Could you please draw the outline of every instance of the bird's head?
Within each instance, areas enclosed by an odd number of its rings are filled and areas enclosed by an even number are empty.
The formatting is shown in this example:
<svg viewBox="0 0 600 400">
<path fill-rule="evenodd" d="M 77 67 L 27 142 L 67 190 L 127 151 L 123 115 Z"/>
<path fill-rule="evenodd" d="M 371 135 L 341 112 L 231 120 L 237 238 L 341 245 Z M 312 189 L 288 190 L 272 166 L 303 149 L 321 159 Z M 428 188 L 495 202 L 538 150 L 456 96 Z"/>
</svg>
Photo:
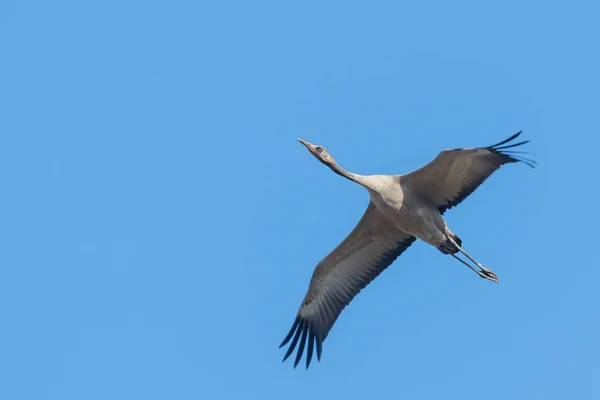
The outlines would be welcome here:
<svg viewBox="0 0 600 400">
<path fill-rule="evenodd" d="M 336 163 L 334 159 L 324 147 L 318 145 L 314 145 L 299 138 L 298 137 L 298 141 L 302 144 L 308 149 L 311 154 L 324 164 L 330 167 L 334 166 Z"/>
</svg>

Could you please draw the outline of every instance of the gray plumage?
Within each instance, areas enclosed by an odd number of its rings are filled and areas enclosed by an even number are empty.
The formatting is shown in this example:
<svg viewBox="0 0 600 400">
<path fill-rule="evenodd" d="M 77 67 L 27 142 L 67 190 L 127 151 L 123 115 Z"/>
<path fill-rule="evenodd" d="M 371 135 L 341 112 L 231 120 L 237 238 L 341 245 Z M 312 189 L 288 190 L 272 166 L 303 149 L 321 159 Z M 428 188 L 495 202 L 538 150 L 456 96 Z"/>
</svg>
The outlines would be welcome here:
<svg viewBox="0 0 600 400">
<path fill-rule="evenodd" d="M 336 248 L 317 264 L 293 325 L 280 347 L 291 341 L 283 360 L 287 359 L 298 345 L 294 366 L 298 364 L 307 345 L 306 368 L 309 367 L 315 349 L 319 361 L 322 353 L 322 345 L 339 315 L 358 293 L 396 260 L 416 239 L 420 239 L 453 257 L 476 272 L 480 277 L 498 282 L 496 274 L 481 265 L 462 249 L 462 240 L 449 230 L 442 216 L 449 209 L 459 204 L 474 191 L 491 175 L 504 164 L 522 162 L 534 168 L 535 161 L 520 156 L 521 152 L 510 150 L 529 141 L 508 144 L 522 133 L 518 133 L 505 140 L 489 147 L 444 150 L 428 164 L 419 169 L 404 175 L 361 175 L 351 173 L 341 168 L 325 148 L 297 139 L 320 161 L 336 173 L 365 187 L 371 196 L 366 210 L 355 228 Z M 459 252 L 465 255 L 476 267 L 457 256 Z"/>
</svg>

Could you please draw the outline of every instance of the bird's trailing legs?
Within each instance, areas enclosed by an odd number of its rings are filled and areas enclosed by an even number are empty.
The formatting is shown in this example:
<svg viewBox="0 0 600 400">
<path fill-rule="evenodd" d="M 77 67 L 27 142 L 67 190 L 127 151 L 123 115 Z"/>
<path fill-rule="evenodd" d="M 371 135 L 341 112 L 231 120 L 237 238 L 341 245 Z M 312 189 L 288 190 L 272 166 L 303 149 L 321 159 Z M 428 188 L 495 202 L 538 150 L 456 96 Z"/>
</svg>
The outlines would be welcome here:
<svg viewBox="0 0 600 400">
<path fill-rule="evenodd" d="M 477 266 L 480 270 L 477 269 L 459 257 L 455 254 L 450 253 L 453 257 L 471 269 L 478 274 L 481 278 L 488 279 L 497 283 L 499 282 L 497 275 L 492 271 L 486 268 L 475 260 L 462 249 L 456 242 L 452 237 L 448 236 L 448 240 L 462 253 Z"/>
</svg>

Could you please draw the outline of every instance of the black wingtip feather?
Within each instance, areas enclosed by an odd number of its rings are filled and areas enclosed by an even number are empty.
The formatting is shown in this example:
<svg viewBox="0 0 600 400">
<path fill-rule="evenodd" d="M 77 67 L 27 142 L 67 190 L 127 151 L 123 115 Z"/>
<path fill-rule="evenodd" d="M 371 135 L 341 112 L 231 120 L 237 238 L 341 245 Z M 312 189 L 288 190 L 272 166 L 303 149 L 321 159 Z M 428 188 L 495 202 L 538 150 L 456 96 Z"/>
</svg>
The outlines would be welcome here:
<svg viewBox="0 0 600 400">
<path fill-rule="evenodd" d="M 507 150 L 515 147 L 523 145 L 530 142 L 530 140 L 521 141 L 517 143 L 507 144 L 519 136 L 522 132 L 522 130 L 504 140 L 494 145 L 487 147 L 487 149 L 495 153 L 503 156 L 507 158 L 507 162 L 521 162 L 531 167 L 531 168 L 535 168 L 535 164 L 537 164 L 537 162 L 531 159 L 516 155 L 517 152 L 514 150 Z"/>
<path fill-rule="evenodd" d="M 298 317 L 297 317 L 292 327 L 289 332 L 280 345 L 279 348 L 283 347 L 286 343 L 287 344 L 293 335 L 300 321 Z"/>
<path fill-rule="evenodd" d="M 522 130 L 520 131 L 508 138 L 500 142 L 490 146 L 487 147 L 489 148 L 495 148 L 511 141 L 518 137 L 522 132 Z"/>
<path fill-rule="evenodd" d="M 503 150 L 519 146 L 530 142 L 530 140 L 525 140 L 527 141 L 523 141 L 513 144 L 502 146 L 493 147 L 494 150 Z"/>
<path fill-rule="evenodd" d="M 308 330 L 304 326 L 302 330 L 302 335 L 300 341 L 299 347 L 297 353 L 294 364 L 294 368 L 296 368 L 302 357 L 304 350 L 307 338 Z"/>
<path fill-rule="evenodd" d="M 535 155 L 535 153 L 531 152 L 516 150 L 504 150 L 503 152 L 511 154 L 524 154 Z"/>
<path fill-rule="evenodd" d="M 282 361 L 282 362 L 286 360 L 292 353 L 297 344 L 299 338 L 301 333 L 302 333 L 304 327 L 304 323 L 299 323 L 296 329 L 296 332 L 292 341 Z"/>
<path fill-rule="evenodd" d="M 314 332 L 313 334 L 312 329 L 309 334 L 308 343 L 307 353 L 306 362 L 306 368 L 307 370 L 309 366 L 312 358 L 314 345 L 315 337 Z"/>
<path fill-rule="evenodd" d="M 316 346 L 317 360 L 320 362 L 322 351 L 322 341 L 311 327 L 309 321 L 304 320 L 299 316 L 298 316 L 289 332 L 279 347 L 282 347 L 292 340 L 282 361 L 284 362 L 289 358 L 298 345 L 297 353 L 294 362 L 294 368 L 296 368 L 300 361 L 307 343 L 308 342 L 306 357 L 306 368 L 308 369 L 313 356 L 314 349 Z"/>
<path fill-rule="evenodd" d="M 317 349 L 317 360 L 320 362 L 322 350 L 322 343 L 321 341 L 317 339 L 316 341 Z"/>
</svg>

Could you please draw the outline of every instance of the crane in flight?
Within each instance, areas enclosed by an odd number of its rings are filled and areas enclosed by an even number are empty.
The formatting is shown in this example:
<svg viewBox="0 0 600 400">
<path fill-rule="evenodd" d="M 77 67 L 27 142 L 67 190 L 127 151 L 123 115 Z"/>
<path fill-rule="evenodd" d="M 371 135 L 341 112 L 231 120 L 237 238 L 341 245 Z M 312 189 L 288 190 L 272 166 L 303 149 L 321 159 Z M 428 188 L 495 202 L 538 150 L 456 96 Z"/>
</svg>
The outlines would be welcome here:
<svg viewBox="0 0 600 400">
<path fill-rule="evenodd" d="M 536 162 L 521 155 L 527 153 L 512 149 L 530 141 L 513 142 L 523 131 L 519 131 L 507 139 L 489 147 L 451 149 L 442 151 L 431 162 L 419 169 L 404 175 L 361 175 L 349 172 L 340 167 L 324 147 L 298 139 L 311 154 L 337 174 L 362 186 L 369 192 L 370 201 L 361 219 L 349 235 L 315 267 L 307 292 L 298 311 L 293 325 L 281 344 L 280 348 L 291 342 L 283 360 L 287 359 L 298 345 L 294 368 L 298 365 L 307 345 L 306 368 L 310 365 L 315 347 L 317 358 L 320 362 L 323 343 L 341 312 L 356 295 L 388 267 L 418 238 L 436 248 L 444 254 L 449 254 L 483 278 L 498 283 L 498 275 L 483 266 L 463 250 L 461 239 L 449 229 L 443 217 L 447 210 L 459 204 L 472 193 L 490 176 L 504 164 L 522 162 L 533 168 Z M 464 255 L 471 263 L 462 259 L 457 253 Z"/>
</svg>

